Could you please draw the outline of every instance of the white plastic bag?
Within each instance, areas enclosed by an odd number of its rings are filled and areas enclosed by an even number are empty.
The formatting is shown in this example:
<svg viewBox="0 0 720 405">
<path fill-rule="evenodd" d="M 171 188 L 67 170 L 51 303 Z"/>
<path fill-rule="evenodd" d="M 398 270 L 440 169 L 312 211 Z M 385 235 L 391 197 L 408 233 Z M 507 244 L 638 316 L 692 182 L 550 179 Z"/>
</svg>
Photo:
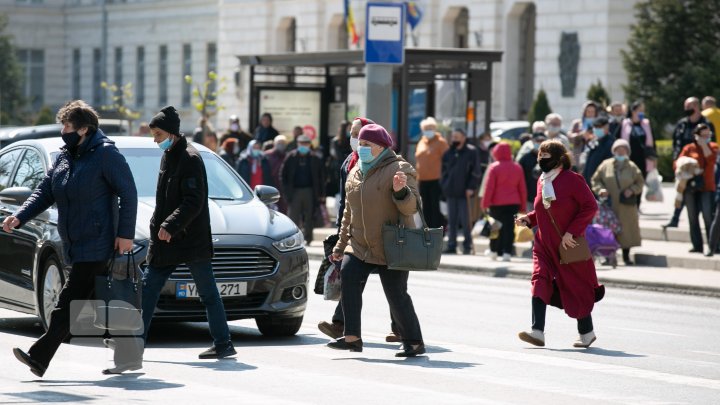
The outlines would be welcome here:
<svg viewBox="0 0 720 405">
<path fill-rule="evenodd" d="M 652 202 L 662 202 L 664 198 L 662 190 L 662 178 L 658 172 L 656 168 L 647 173 L 646 182 L 646 187 L 645 200 Z"/>
<path fill-rule="evenodd" d="M 323 291 L 324 300 L 338 301 L 340 300 L 342 288 L 341 287 L 340 266 L 337 264 L 333 264 L 331 268 L 326 273 L 324 279 L 324 293 Z"/>
<path fill-rule="evenodd" d="M 472 236 L 480 236 L 484 227 L 488 220 L 487 217 L 482 217 L 482 218 L 475 222 L 471 232 Z"/>
</svg>

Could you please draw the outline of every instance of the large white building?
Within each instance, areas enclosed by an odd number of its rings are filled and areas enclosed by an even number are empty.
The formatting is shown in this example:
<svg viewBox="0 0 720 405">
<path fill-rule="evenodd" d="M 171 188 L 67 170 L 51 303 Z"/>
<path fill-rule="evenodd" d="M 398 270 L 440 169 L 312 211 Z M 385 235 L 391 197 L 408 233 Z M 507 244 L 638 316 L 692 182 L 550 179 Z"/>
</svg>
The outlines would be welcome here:
<svg viewBox="0 0 720 405">
<path fill-rule="evenodd" d="M 221 129 L 230 114 L 238 114 L 246 124 L 249 112 L 247 68 L 239 67 L 237 55 L 335 50 L 349 48 L 344 23 L 343 0 L 0 0 L 0 12 L 9 16 L 9 30 L 26 75 L 25 91 L 35 108 L 45 105 L 55 108 L 70 99 L 81 98 L 100 106 L 107 97 L 99 82 L 134 84 L 134 99 L 124 101 L 139 110 L 146 121 L 163 105 L 173 104 L 183 112 L 184 130 L 192 129 L 199 114 L 192 108 L 192 90 L 183 79 L 186 74 L 200 80 L 212 70 L 227 80 L 227 91 L 221 95 L 220 103 L 226 107 L 214 119 Z M 496 119 L 523 119 L 538 89 L 545 88 L 553 109 L 568 120 L 577 116 L 590 84 L 600 79 L 613 100 L 624 100 L 622 87 L 626 79 L 619 53 L 627 44 L 635 1 L 607 0 L 426 0 L 417 2 L 423 10 L 423 20 L 407 41 L 407 47 L 454 47 L 503 51 L 503 61 L 494 67 L 492 116 Z M 350 0 L 359 33 L 363 34 L 365 0 Z"/>
</svg>

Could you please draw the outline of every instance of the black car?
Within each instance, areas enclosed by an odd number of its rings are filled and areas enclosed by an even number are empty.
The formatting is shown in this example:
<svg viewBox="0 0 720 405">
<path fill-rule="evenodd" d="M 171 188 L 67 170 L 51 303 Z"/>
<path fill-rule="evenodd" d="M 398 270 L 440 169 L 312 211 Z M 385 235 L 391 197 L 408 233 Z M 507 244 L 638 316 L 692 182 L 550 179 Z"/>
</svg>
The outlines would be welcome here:
<svg viewBox="0 0 720 405">
<path fill-rule="evenodd" d="M 279 198 L 278 190 L 268 186 L 257 186 L 254 192 L 224 160 L 203 146 L 195 144 L 203 159 L 208 176 L 209 202 L 214 248 L 213 269 L 229 320 L 254 318 L 261 333 L 271 336 L 293 336 L 300 328 L 307 302 L 308 258 L 303 244 L 303 234 L 290 219 L 268 207 Z M 11 234 L 0 231 L 0 307 L 38 315 L 45 326 L 70 268 L 57 231 L 57 211 L 52 207 Z M 59 152 L 63 140 L 59 138 L 15 142 L 0 151 L 0 221 L 15 212 L 36 187 Z M 149 222 L 154 209 L 156 184 L 162 152 L 150 138 L 128 137 L 114 137 L 117 146 L 128 162 L 136 183 L 139 201 L 134 249 L 134 256 L 140 268 L 144 270 L 149 236 Z M 206 321 L 205 309 L 196 293 L 188 268 L 181 265 L 172 275 L 162 290 L 154 318 L 182 321 Z"/>
</svg>

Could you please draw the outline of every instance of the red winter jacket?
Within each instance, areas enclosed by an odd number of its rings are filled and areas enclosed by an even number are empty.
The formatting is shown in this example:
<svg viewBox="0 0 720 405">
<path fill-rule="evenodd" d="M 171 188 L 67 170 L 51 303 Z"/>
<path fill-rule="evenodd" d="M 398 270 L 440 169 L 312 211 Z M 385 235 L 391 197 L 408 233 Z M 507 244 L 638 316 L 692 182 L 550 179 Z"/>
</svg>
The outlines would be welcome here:
<svg viewBox="0 0 720 405">
<path fill-rule="evenodd" d="M 495 162 L 490 165 L 486 174 L 488 177 L 485 192 L 482 201 L 483 208 L 486 209 L 492 206 L 515 205 L 520 205 L 520 212 L 525 212 L 526 208 L 527 192 L 523 170 L 521 166 L 513 161 L 510 144 L 501 143 L 493 148 L 492 152 Z"/>
</svg>

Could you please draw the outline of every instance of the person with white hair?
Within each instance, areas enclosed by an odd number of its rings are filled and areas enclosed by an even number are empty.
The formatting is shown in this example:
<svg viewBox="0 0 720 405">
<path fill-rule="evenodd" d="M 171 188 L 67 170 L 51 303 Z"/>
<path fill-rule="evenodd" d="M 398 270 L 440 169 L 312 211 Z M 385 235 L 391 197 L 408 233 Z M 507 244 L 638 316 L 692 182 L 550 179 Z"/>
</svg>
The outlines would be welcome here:
<svg viewBox="0 0 720 405">
<path fill-rule="evenodd" d="M 563 118 L 560 114 L 556 113 L 550 113 L 545 117 L 546 131 L 546 136 L 548 140 L 552 140 L 556 139 L 563 143 L 564 146 L 569 149 L 570 147 L 570 143 L 568 137 L 562 133 L 562 128 Z"/>
<path fill-rule="evenodd" d="M 421 121 L 420 125 L 422 132 L 422 137 L 417 146 L 415 155 L 418 185 L 419 191 L 424 209 L 425 218 L 429 227 L 434 228 L 441 227 L 446 223 L 440 210 L 440 202 L 441 188 L 440 184 L 442 165 L 442 158 L 444 154 L 449 148 L 448 143 L 437 130 L 437 121 L 432 117 L 428 117 Z"/>
<path fill-rule="evenodd" d="M 522 144 L 516 155 L 515 160 L 516 162 L 520 162 L 521 159 L 535 148 L 536 143 L 534 139 L 538 138 L 541 134 L 544 138 L 547 129 L 544 121 L 536 121 L 532 123 L 531 129 L 531 133 L 532 137 L 528 140 L 522 143 Z"/>
</svg>

